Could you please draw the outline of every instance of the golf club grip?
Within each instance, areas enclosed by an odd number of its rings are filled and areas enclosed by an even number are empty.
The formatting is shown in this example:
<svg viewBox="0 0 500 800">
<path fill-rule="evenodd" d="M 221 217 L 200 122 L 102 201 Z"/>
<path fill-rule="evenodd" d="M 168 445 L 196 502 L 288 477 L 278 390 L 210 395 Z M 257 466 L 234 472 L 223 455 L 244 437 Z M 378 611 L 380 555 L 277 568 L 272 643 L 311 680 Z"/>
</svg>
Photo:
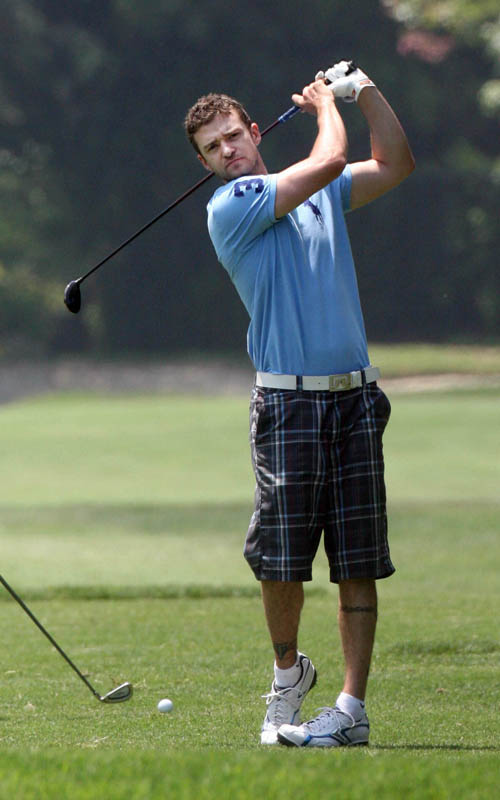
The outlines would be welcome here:
<svg viewBox="0 0 500 800">
<path fill-rule="evenodd" d="M 265 136 L 268 132 L 275 128 L 278 125 L 286 122 L 294 116 L 298 112 L 301 110 L 300 107 L 294 105 L 281 115 L 272 123 L 265 129 L 261 133 L 261 137 Z"/>
<path fill-rule="evenodd" d="M 22 608 L 61 655 L 85 683 L 95 696 L 101 698 L 86 678 L 66 654 L 60 647 L 50 634 L 37 619 L 24 602 L 10 586 L 5 580 L 1 574 L 0 577 L 0 581 L 14 599 Z"/>
</svg>

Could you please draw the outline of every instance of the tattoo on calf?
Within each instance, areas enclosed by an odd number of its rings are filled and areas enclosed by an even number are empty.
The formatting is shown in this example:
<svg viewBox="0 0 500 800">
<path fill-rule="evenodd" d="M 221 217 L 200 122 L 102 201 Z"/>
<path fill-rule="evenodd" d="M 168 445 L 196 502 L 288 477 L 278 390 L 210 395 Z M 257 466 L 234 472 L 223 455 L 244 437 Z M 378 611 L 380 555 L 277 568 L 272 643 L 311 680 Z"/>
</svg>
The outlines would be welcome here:
<svg viewBox="0 0 500 800">
<path fill-rule="evenodd" d="M 341 605 L 340 610 L 344 613 L 361 613 L 374 614 L 377 618 L 378 614 L 377 606 L 351 606 Z"/>
<path fill-rule="evenodd" d="M 276 654 L 279 660 L 283 659 L 287 652 L 293 650 L 291 651 L 296 651 L 297 647 L 297 640 L 291 642 L 287 642 L 279 643 L 273 642 L 273 646 Z"/>
</svg>

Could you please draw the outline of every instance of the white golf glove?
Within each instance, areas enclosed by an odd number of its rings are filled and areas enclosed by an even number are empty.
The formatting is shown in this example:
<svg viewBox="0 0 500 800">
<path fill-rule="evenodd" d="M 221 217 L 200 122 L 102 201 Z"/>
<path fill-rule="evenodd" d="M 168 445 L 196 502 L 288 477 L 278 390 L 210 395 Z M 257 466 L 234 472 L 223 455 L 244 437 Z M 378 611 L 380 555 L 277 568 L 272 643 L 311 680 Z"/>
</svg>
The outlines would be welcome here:
<svg viewBox="0 0 500 800">
<path fill-rule="evenodd" d="M 318 72 L 315 78 L 317 80 L 324 79 L 336 98 L 341 98 L 346 102 L 352 102 L 357 101 L 361 91 L 368 86 L 376 86 L 369 77 L 352 61 L 346 61 L 344 60 L 339 62 L 325 71 Z"/>
</svg>

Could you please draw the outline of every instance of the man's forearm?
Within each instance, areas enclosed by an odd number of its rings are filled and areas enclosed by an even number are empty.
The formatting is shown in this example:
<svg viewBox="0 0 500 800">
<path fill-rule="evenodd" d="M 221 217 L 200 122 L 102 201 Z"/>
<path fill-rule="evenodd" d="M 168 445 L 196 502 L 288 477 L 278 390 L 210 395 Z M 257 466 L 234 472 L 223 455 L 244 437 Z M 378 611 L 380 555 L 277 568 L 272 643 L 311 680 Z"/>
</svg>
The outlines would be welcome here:
<svg viewBox="0 0 500 800">
<path fill-rule="evenodd" d="M 292 165 L 278 174 L 276 187 L 275 210 L 276 218 L 281 218 L 340 175 L 345 166 L 347 151 L 347 138 L 343 123 L 330 92 L 322 81 L 317 81 L 304 88 L 302 95 L 296 94 L 292 96 L 294 103 L 309 113 L 314 113 L 317 118 L 318 132 L 312 150 L 307 158 Z"/>
<path fill-rule="evenodd" d="M 382 164 L 401 174 L 401 179 L 407 176 L 414 168 L 414 159 L 406 135 L 393 110 L 380 92 L 374 87 L 367 87 L 359 94 L 358 105 L 366 119 L 370 130 L 372 158 Z"/>
<path fill-rule="evenodd" d="M 347 160 L 348 142 L 345 127 L 342 119 L 336 107 L 335 102 L 326 105 L 319 110 L 317 115 L 318 133 L 309 157 L 313 159 L 327 159 L 333 157 Z"/>
</svg>

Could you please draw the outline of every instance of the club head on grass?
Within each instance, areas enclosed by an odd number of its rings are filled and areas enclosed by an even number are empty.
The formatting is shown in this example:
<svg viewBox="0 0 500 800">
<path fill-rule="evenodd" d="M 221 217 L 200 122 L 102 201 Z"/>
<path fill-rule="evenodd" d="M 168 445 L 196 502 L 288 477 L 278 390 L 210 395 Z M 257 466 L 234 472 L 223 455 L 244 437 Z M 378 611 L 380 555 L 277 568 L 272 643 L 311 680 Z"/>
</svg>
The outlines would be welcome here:
<svg viewBox="0 0 500 800">
<path fill-rule="evenodd" d="M 64 301 L 69 311 L 73 313 L 78 313 L 81 307 L 81 294 L 79 280 L 74 280 L 67 285 L 64 292 Z"/>
<path fill-rule="evenodd" d="M 133 692 L 133 686 L 127 681 L 114 689 L 113 689 L 99 699 L 106 703 L 113 703 L 122 702 L 128 700 L 132 696 Z"/>
</svg>

